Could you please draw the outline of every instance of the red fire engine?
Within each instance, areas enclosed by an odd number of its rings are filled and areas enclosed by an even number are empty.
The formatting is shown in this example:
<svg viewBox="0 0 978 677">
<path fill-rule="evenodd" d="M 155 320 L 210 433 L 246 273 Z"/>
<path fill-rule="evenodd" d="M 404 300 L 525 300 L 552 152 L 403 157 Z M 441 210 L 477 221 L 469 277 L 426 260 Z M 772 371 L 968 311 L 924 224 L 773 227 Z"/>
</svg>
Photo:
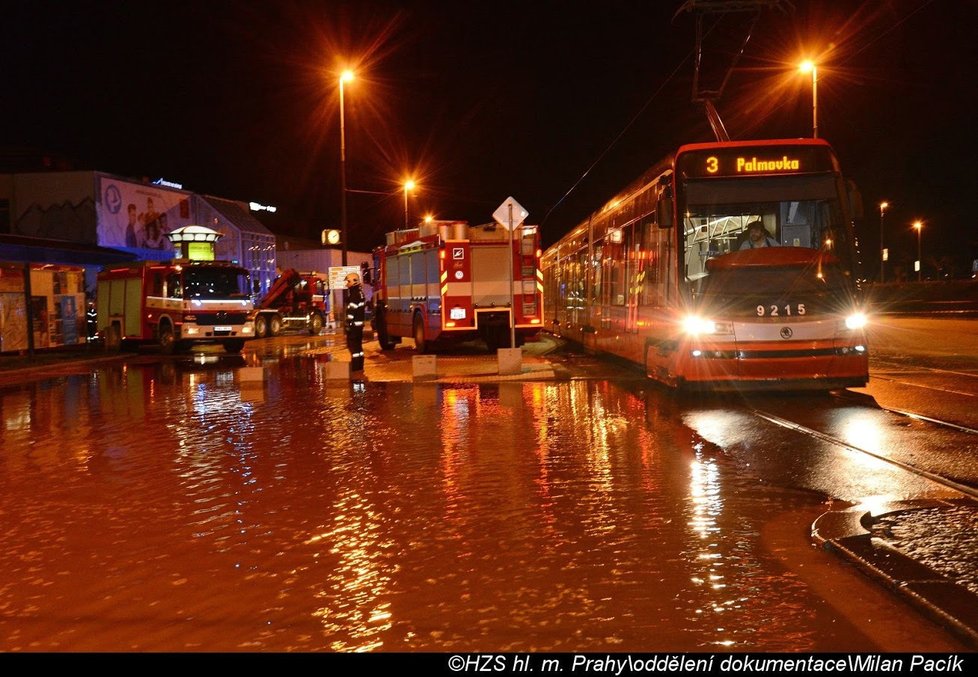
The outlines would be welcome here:
<svg viewBox="0 0 978 677">
<path fill-rule="evenodd" d="M 289 268 L 276 279 L 258 307 L 255 318 L 255 338 L 263 338 L 267 336 L 276 336 L 286 327 L 305 329 L 312 335 L 317 335 L 322 331 L 328 312 L 328 287 L 323 279 L 315 273 L 301 273 Z"/>
<path fill-rule="evenodd" d="M 165 354 L 186 349 L 196 343 L 219 343 L 230 353 L 240 352 L 246 340 L 254 337 L 248 270 L 226 262 L 174 260 L 165 262 L 147 261 L 109 268 L 98 274 L 97 315 L 98 329 L 109 350 L 146 343 L 158 343 Z"/>
<path fill-rule="evenodd" d="M 374 250 L 375 281 L 373 325 L 382 348 L 388 351 L 404 337 L 413 338 L 419 352 L 429 352 L 436 344 L 482 338 L 491 351 L 510 344 L 510 323 L 514 320 L 517 345 L 539 332 L 543 322 L 543 305 L 539 234 L 536 226 L 522 226 L 514 232 L 511 250 L 507 230 L 495 224 L 471 227 L 461 221 L 437 221 L 417 228 L 387 233 L 387 245 Z M 515 309 L 510 307 L 512 293 Z M 513 278 L 506 282 L 511 269 Z"/>
</svg>

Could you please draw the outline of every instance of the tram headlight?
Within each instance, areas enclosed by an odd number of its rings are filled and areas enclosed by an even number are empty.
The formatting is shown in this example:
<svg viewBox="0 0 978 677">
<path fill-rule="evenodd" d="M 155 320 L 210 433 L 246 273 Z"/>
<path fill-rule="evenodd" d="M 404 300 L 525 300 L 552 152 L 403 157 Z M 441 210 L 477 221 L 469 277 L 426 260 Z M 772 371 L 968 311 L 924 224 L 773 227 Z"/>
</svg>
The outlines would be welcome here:
<svg viewBox="0 0 978 677">
<path fill-rule="evenodd" d="M 689 315 L 684 318 L 682 324 L 684 333 L 692 336 L 705 335 L 732 335 L 734 332 L 733 323 L 726 321 L 716 321 L 696 315 Z"/>
<path fill-rule="evenodd" d="M 716 323 L 712 320 L 693 315 L 689 315 L 684 318 L 683 323 L 683 328 L 684 332 L 690 335 L 714 334 L 717 328 Z"/>
<path fill-rule="evenodd" d="M 850 315 L 845 318 L 845 327 L 850 330 L 855 330 L 864 328 L 867 323 L 867 319 L 866 315 L 860 312 L 857 312 Z"/>
</svg>

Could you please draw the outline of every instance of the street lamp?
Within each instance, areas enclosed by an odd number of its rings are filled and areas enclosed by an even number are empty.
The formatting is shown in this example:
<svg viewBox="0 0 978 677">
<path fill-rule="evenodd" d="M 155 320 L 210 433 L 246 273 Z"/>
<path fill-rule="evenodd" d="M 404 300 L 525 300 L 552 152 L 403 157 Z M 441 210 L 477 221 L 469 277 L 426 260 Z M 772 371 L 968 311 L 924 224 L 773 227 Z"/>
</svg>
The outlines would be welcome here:
<svg viewBox="0 0 978 677">
<path fill-rule="evenodd" d="M 416 188 L 416 182 L 412 179 L 407 179 L 404 185 L 404 227 L 406 231 L 408 228 L 409 217 L 408 212 L 408 193 Z"/>
<path fill-rule="evenodd" d="M 346 164 L 345 125 L 344 96 L 344 84 L 353 80 L 355 76 L 352 70 L 344 70 L 341 74 L 339 80 L 340 112 L 341 170 L 341 232 L 342 246 L 341 265 L 347 266 L 348 231 L 347 226 L 347 213 Z"/>
<path fill-rule="evenodd" d="M 889 206 L 888 202 L 884 201 L 879 204 L 880 210 L 880 275 L 879 279 L 880 283 L 884 283 L 885 271 L 885 260 L 884 237 L 884 217 L 885 211 Z"/>
<path fill-rule="evenodd" d="M 921 243 L 922 222 L 918 220 L 913 223 L 913 227 L 917 232 L 917 240 L 918 248 L 916 265 L 918 274 L 918 282 L 921 282 L 922 270 Z"/>
<path fill-rule="evenodd" d="M 813 113 L 813 138 L 818 138 L 817 107 L 817 68 L 814 62 L 806 59 L 799 66 L 799 70 L 804 73 L 812 72 L 812 91 Z"/>
</svg>

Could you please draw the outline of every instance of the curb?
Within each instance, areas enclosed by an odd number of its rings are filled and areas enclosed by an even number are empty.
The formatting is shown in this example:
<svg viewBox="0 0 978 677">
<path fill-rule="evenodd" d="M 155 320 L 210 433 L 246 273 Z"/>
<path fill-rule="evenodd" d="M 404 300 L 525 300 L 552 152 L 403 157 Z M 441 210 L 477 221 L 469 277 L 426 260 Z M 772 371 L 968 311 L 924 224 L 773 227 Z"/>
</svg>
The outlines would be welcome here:
<svg viewBox="0 0 978 677">
<path fill-rule="evenodd" d="M 812 526 L 812 537 L 822 549 L 834 552 L 855 564 L 918 607 L 928 616 L 947 627 L 973 647 L 978 649 L 978 595 L 929 567 L 908 556 L 882 539 L 871 534 L 871 526 L 885 515 L 928 508 L 939 508 L 954 505 L 975 505 L 969 498 L 945 501 L 927 500 L 891 502 L 869 511 L 865 506 L 856 506 L 845 510 L 828 512 L 816 519 Z"/>
<path fill-rule="evenodd" d="M 96 357 L 82 357 L 56 362 L 6 369 L 0 369 L 0 382 L 5 383 L 20 380 L 26 377 L 44 378 L 51 375 L 57 375 L 67 368 L 82 365 L 95 365 L 127 360 L 132 354 L 116 354 L 114 355 L 100 355 Z"/>
</svg>

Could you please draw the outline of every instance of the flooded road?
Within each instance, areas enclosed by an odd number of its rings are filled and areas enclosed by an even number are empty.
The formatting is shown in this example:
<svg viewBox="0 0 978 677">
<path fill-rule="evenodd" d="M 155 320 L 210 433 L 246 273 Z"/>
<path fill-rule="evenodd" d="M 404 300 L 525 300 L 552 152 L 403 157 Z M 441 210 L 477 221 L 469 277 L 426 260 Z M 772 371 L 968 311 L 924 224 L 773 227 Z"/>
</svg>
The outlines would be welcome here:
<svg viewBox="0 0 978 677">
<path fill-rule="evenodd" d="M 0 389 L 0 650 L 296 651 L 825 651 L 872 650 L 876 646 L 781 559 L 765 534 L 773 517 L 798 514 L 799 542 L 824 496 L 761 483 L 685 425 L 677 404 L 664 393 L 628 390 L 603 380 L 466 385 L 387 383 L 327 385 L 321 362 L 294 356 L 267 363 L 263 382 L 246 382 L 242 362 L 150 361 Z"/>
</svg>

